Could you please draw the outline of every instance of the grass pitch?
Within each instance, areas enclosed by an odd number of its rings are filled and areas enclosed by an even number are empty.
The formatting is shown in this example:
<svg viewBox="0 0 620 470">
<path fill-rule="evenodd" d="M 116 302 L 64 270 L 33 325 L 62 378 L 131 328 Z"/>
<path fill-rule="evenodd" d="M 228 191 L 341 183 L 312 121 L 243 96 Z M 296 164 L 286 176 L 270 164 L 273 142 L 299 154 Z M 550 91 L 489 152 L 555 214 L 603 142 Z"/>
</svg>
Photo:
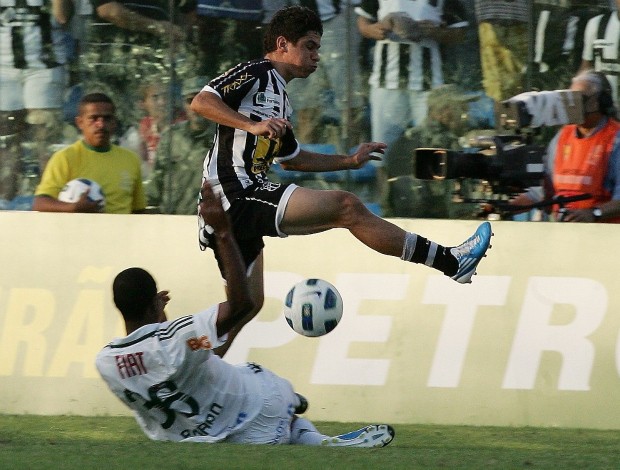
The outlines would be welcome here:
<svg viewBox="0 0 620 470">
<path fill-rule="evenodd" d="M 375 449 L 323 448 L 300 446 L 255 446 L 230 444 L 164 443 L 148 441 L 131 417 L 20 416 L 0 415 L 0 470 L 51 469 L 55 470 L 172 469 L 227 469 L 318 469 L 325 470 L 378 469 L 382 470 L 417 469 L 620 469 L 620 433 L 613 431 L 558 429 L 414 425 L 395 425 L 396 438 L 387 448 Z M 366 423 L 324 423 L 316 423 L 319 430 L 327 434 L 337 434 L 356 429 Z"/>
</svg>

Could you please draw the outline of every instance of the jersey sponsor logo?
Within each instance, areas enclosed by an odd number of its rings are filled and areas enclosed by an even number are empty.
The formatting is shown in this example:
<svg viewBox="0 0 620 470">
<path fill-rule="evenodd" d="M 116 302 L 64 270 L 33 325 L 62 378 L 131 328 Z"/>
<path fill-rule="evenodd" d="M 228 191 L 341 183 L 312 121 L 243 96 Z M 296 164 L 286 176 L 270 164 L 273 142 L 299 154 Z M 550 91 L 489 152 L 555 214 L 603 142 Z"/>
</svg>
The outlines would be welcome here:
<svg viewBox="0 0 620 470">
<path fill-rule="evenodd" d="M 140 352 L 123 354 L 115 356 L 115 361 L 119 375 L 120 375 L 121 379 L 125 379 L 133 376 L 146 374 L 148 372 L 143 360 L 144 353 L 141 350 Z"/>
<path fill-rule="evenodd" d="M 281 108 L 280 97 L 264 92 L 258 92 L 253 97 L 253 105 L 252 114 L 266 118 L 277 117 L 281 115 Z M 261 108 L 265 108 L 264 112 Z"/>
<path fill-rule="evenodd" d="M 184 439 L 187 438 L 197 436 L 205 436 L 209 435 L 209 430 L 213 425 L 216 419 L 221 413 L 223 409 L 223 406 L 215 402 L 211 404 L 211 405 L 204 421 L 192 429 L 187 429 L 183 430 L 180 434 Z"/>
<path fill-rule="evenodd" d="M 253 78 L 250 74 L 246 72 L 232 82 L 222 87 L 222 93 L 225 95 L 232 91 L 238 89 L 239 87 Z"/>
<path fill-rule="evenodd" d="M 255 95 L 255 104 L 262 105 L 273 105 L 275 106 L 279 104 L 279 100 L 275 98 L 270 96 L 263 92 L 260 92 Z"/>
<path fill-rule="evenodd" d="M 193 351 L 202 350 L 208 350 L 212 349 L 212 345 L 209 339 L 206 335 L 203 335 L 198 338 L 194 337 L 187 340 L 187 344 L 189 348 Z"/>
</svg>

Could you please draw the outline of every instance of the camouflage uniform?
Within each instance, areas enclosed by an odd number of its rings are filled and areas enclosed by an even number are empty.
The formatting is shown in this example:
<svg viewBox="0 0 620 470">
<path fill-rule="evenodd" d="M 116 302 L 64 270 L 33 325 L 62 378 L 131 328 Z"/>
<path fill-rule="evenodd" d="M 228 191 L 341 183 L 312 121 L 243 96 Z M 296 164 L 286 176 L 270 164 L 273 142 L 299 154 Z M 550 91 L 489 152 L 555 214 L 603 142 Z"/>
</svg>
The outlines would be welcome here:
<svg viewBox="0 0 620 470">
<path fill-rule="evenodd" d="M 163 133 L 158 148 L 158 157 L 156 161 L 152 178 L 146 187 L 148 206 L 159 206 L 161 213 L 180 214 L 196 214 L 197 208 L 197 200 L 202 174 L 201 170 L 204 159 L 212 144 L 215 124 L 205 121 L 201 129 L 192 129 L 189 120 L 174 125 Z"/>
</svg>

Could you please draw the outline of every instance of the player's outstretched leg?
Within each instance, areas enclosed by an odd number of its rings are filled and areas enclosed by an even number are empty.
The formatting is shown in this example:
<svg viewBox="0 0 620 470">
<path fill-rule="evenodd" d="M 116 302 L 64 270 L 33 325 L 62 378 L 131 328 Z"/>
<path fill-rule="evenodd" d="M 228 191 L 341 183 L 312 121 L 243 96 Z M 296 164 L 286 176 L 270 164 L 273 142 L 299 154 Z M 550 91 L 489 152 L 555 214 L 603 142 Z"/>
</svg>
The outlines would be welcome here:
<svg viewBox="0 0 620 470">
<path fill-rule="evenodd" d="M 321 445 L 325 446 L 342 447 L 360 447 L 364 448 L 383 447 L 388 445 L 393 440 L 395 433 L 394 429 L 390 425 L 384 424 L 378 425 L 368 425 L 361 429 L 337 436 L 327 438 L 322 441 Z"/>
<path fill-rule="evenodd" d="M 458 271 L 450 278 L 462 284 L 471 283 L 471 278 L 476 273 L 476 269 L 479 263 L 486 255 L 486 251 L 491 248 L 490 241 L 493 233 L 489 222 L 483 222 L 478 228 L 474 234 L 463 243 L 450 249 L 451 254 L 458 260 Z"/>
</svg>

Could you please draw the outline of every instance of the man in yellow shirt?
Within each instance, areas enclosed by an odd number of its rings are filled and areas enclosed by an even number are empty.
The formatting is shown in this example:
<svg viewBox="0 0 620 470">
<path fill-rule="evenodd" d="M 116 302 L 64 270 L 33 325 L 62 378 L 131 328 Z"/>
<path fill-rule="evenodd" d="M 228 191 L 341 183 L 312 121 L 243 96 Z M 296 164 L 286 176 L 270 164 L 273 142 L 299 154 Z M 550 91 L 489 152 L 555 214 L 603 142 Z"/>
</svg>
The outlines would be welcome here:
<svg viewBox="0 0 620 470">
<path fill-rule="evenodd" d="M 115 105 L 107 95 L 100 93 L 92 93 L 85 96 L 80 100 L 76 124 L 82 133 L 82 139 L 52 155 L 45 169 L 40 183 L 36 188 L 33 210 L 48 212 L 100 212 L 100 207 L 97 202 L 89 200 L 86 191 L 77 202 L 69 203 L 58 200 L 58 195 L 67 182 L 76 178 L 86 178 L 97 182 L 101 187 L 105 196 L 105 213 L 141 213 L 145 211 L 146 203 L 142 180 L 139 156 L 133 152 L 111 143 L 111 138 L 116 128 Z"/>
</svg>

